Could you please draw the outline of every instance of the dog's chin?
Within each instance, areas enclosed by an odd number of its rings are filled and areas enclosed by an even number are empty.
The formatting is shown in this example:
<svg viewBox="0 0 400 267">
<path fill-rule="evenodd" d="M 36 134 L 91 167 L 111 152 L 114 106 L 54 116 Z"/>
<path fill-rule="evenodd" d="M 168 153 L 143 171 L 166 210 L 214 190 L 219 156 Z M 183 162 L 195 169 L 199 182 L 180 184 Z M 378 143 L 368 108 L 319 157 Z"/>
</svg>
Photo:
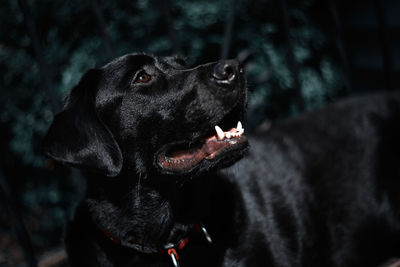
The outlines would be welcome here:
<svg viewBox="0 0 400 267">
<path fill-rule="evenodd" d="M 196 174 L 213 169 L 226 167 L 233 164 L 243 156 L 248 147 L 248 143 L 247 139 L 244 135 L 244 129 L 238 124 L 237 128 L 232 128 L 224 133 L 222 130 L 217 131 L 217 134 L 189 142 L 176 142 L 165 145 L 155 154 L 155 163 L 162 174 L 166 174 L 179 175 Z"/>
</svg>

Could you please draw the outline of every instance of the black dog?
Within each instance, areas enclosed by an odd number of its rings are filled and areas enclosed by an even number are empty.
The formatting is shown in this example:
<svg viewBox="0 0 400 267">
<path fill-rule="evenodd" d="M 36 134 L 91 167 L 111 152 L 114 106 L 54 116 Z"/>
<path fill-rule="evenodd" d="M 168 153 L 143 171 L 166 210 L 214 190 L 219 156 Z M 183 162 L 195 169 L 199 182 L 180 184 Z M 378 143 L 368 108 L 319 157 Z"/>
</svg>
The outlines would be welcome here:
<svg viewBox="0 0 400 267">
<path fill-rule="evenodd" d="M 87 194 L 67 228 L 66 244 L 71 266 L 237 266 L 377 266 L 394 257 L 400 257 L 400 96 L 394 94 L 349 100 L 318 111 L 300 116 L 256 135 L 249 142 L 251 146 L 248 154 L 248 141 L 239 122 L 243 117 L 247 96 L 242 69 L 236 61 L 221 61 L 188 69 L 182 60 L 175 58 L 160 58 L 139 54 L 122 56 L 99 69 L 90 70 L 72 90 L 62 112 L 56 116 L 44 141 L 46 154 L 62 163 L 90 170 L 87 181 Z"/>
</svg>

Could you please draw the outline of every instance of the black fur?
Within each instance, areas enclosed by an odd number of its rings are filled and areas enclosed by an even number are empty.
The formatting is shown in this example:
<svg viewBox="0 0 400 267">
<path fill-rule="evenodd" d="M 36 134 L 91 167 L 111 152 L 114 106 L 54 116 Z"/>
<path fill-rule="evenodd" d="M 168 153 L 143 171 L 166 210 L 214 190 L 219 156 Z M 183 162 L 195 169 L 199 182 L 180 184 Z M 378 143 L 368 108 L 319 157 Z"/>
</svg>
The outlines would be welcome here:
<svg viewBox="0 0 400 267">
<path fill-rule="evenodd" d="M 203 139 L 214 134 L 214 126 L 219 125 L 225 130 L 232 128 L 243 117 L 247 95 L 240 67 L 234 60 L 211 63 L 190 69 L 178 58 L 160 58 L 139 54 L 122 56 L 99 69 L 89 71 L 71 91 L 63 111 L 57 115 L 44 140 L 45 153 L 59 162 L 88 170 L 87 194 L 67 228 L 66 245 L 71 266 L 172 266 L 169 256 L 157 251 L 169 242 L 175 243 L 185 237 L 190 238 L 186 247 L 178 251 L 181 266 L 375 266 L 400 255 L 400 94 L 375 95 L 348 100 L 273 126 L 266 132 L 260 132 L 249 140 L 250 148 L 244 159 L 237 161 L 248 151 L 247 142 L 228 150 L 209 160 L 203 159 L 200 163 L 180 171 L 165 169 L 158 164 L 157 155 L 171 146 L 184 145 L 199 145 Z M 194 233 L 192 224 L 204 223 L 214 242 L 209 245 L 199 233 Z M 120 240 L 136 239 L 130 247 L 116 244 L 105 236 L 104 229 Z M 151 79 L 138 83 L 138 76 L 144 73 Z"/>
</svg>

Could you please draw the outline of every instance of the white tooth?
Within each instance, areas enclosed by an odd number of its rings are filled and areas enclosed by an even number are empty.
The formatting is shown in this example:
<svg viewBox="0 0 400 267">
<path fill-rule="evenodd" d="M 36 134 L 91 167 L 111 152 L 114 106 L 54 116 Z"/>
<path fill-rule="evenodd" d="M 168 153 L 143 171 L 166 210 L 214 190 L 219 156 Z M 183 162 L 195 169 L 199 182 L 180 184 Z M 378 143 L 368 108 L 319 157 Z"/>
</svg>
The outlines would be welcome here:
<svg viewBox="0 0 400 267">
<path fill-rule="evenodd" d="M 231 137 L 231 132 L 226 132 L 225 137 L 226 135 L 226 138 L 230 139 Z"/>
<path fill-rule="evenodd" d="M 236 129 L 237 129 L 239 132 L 242 128 L 243 130 L 242 125 L 240 121 L 238 121 Z"/>
<path fill-rule="evenodd" d="M 218 126 L 215 126 L 215 129 L 217 134 L 218 140 L 223 140 L 224 138 L 224 133 L 222 129 Z"/>
<path fill-rule="evenodd" d="M 240 135 L 243 135 L 244 133 L 244 128 L 242 128 L 239 132 Z"/>
</svg>

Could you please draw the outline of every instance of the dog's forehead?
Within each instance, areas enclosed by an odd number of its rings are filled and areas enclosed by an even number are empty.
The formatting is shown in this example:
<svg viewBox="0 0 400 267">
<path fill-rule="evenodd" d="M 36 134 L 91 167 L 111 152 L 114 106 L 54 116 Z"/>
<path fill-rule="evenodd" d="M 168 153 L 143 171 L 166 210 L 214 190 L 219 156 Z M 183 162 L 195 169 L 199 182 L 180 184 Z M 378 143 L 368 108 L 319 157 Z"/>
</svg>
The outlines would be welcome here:
<svg viewBox="0 0 400 267">
<path fill-rule="evenodd" d="M 124 68 L 128 67 L 132 70 L 143 68 L 145 66 L 152 66 L 157 68 L 163 71 L 167 71 L 173 69 L 185 69 L 186 65 L 185 61 L 180 57 L 175 56 L 163 57 L 158 57 L 146 54 L 129 54 L 117 58 L 102 67 L 104 69 L 108 70 L 112 70 Z"/>
<path fill-rule="evenodd" d="M 162 70 L 177 69 L 179 70 L 184 69 L 187 67 L 184 59 L 178 56 L 171 56 L 169 57 L 160 57 L 156 58 L 156 67 Z"/>
<path fill-rule="evenodd" d="M 110 70 L 115 69 L 117 69 L 129 67 L 134 69 L 138 69 L 144 66 L 145 65 L 155 65 L 155 61 L 156 61 L 155 57 L 149 55 L 143 54 L 128 54 L 123 56 L 122 56 L 115 59 L 103 66 L 102 69 Z"/>
</svg>

